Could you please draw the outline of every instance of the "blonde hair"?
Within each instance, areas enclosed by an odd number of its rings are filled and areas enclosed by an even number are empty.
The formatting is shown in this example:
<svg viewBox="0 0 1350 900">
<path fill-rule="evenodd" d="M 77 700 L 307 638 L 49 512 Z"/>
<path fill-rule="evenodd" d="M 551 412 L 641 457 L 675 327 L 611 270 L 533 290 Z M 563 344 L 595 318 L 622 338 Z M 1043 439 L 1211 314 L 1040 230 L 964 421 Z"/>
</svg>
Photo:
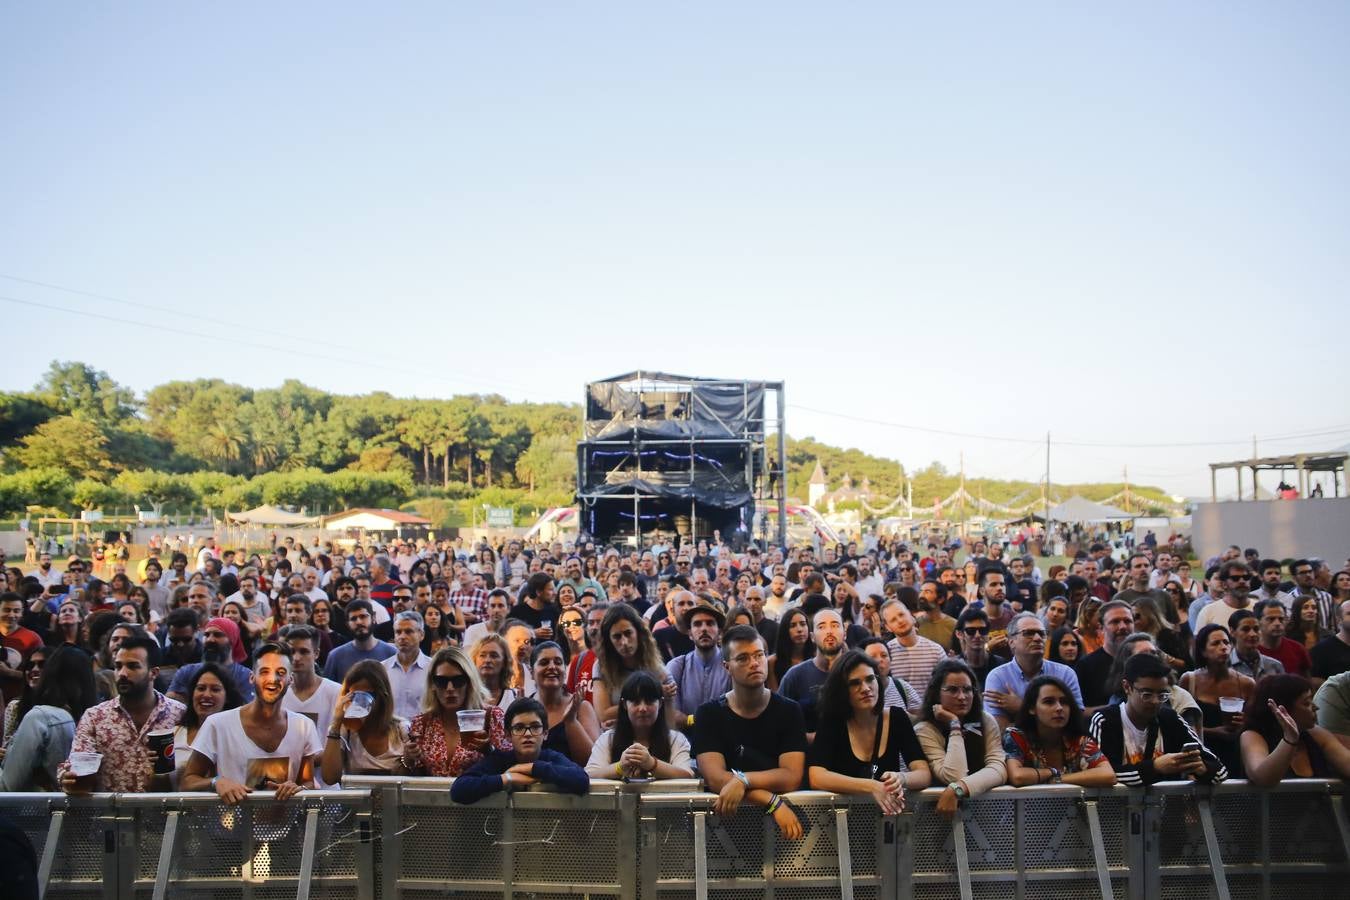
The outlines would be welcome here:
<svg viewBox="0 0 1350 900">
<path fill-rule="evenodd" d="M 483 700 L 486 692 L 476 668 L 467 655 L 459 647 L 447 646 L 438 651 L 427 668 L 426 684 L 422 704 L 422 711 L 430 713 L 439 710 L 432 678 L 440 664 L 448 663 L 460 668 L 469 681 L 462 709 L 484 709 Z"/>
<path fill-rule="evenodd" d="M 476 660 L 480 650 L 489 644 L 495 644 L 501 651 L 503 658 L 502 668 L 499 677 L 499 687 L 503 690 L 513 687 L 516 677 L 516 662 L 511 653 L 509 646 L 500 633 L 489 633 L 477 641 L 468 652 L 473 661 L 475 675 L 481 680 L 481 675 L 478 675 Z M 485 682 L 484 689 L 487 693 Z"/>
</svg>

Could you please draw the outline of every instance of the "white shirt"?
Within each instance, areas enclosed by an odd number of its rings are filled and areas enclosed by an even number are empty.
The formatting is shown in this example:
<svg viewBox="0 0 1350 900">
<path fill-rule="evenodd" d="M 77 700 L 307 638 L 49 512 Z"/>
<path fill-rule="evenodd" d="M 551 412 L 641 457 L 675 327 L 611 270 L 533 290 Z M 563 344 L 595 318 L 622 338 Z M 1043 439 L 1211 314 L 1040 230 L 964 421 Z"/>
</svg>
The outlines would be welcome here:
<svg viewBox="0 0 1350 900">
<path fill-rule="evenodd" d="M 471 625 L 465 630 L 462 643 L 462 646 L 467 650 L 473 647 L 477 642 L 491 633 L 488 628 L 486 622 L 479 621 Z"/>
<path fill-rule="evenodd" d="M 860 578 L 854 587 L 860 599 L 864 600 L 873 594 L 882 595 L 884 590 L 884 584 L 881 576 L 875 573 L 864 578 Z"/>
<path fill-rule="evenodd" d="M 51 587 L 62 583 L 62 574 L 54 565 L 44 574 L 41 568 L 36 569 L 28 573 L 29 576 L 37 579 L 42 586 L 47 587 Z"/>
<path fill-rule="evenodd" d="M 432 659 L 420 651 L 415 661 L 406 671 L 398 659 L 397 653 L 380 663 L 388 669 L 394 701 L 394 713 L 396 717 L 410 720 L 420 713 L 427 686 L 427 672 Z"/>
<path fill-rule="evenodd" d="M 305 715 L 314 723 L 321 737 L 328 733 L 337 699 L 341 692 L 341 687 L 339 683 L 326 678 L 320 678 L 320 684 L 308 698 L 302 701 L 295 693 L 293 685 L 282 698 L 283 709 Z"/>
<path fill-rule="evenodd" d="M 319 755 L 322 750 L 322 741 L 312 721 L 300 713 L 286 712 L 288 729 L 276 749 L 269 752 L 257 746 L 248 736 L 242 724 L 240 708 L 213 714 L 203 724 L 192 744 L 192 751 L 201 754 L 214 764 L 217 775 L 257 789 L 267 780 L 277 784 L 298 780 L 304 759 Z"/>
</svg>

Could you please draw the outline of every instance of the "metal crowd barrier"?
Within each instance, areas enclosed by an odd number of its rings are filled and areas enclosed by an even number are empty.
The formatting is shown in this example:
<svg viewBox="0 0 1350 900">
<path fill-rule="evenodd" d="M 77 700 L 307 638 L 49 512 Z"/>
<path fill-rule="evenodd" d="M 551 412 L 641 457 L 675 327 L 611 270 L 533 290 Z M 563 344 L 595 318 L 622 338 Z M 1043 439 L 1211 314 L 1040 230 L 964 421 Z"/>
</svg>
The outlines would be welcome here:
<svg viewBox="0 0 1350 900">
<path fill-rule="evenodd" d="M 231 809 L 206 794 L 110 795 L 74 799 L 52 794 L 0 794 L 0 814 L 16 820 L 37 848 L 45 896 L 140 898 L 150 900 L 217 897 L 394 900 L 587 897 L 602 900 L 1054 900 L 1083 897 L 1123 900 L 1242 900 L 1342 898 L 1350 896 L 1350 824 L 1342 782 L 1298 781 L 1265 791 L 1237 782 L 1202 789 L 1188 783 L 1087 791 L 1069 786 L 997 789 L 965 805 L 953 823 L 935 813 L 938 790 L 909 795 L 906 813 L 882 818 L 870 799 L 807 791 L 789 795 L 808 824 L 802 839 L 787 841 L 761 809 L 747 806 L 725 820 L 712 812 L 714 799 L 697 781 L 658 782 L 638 787 L 600 780 L 581 798 L 531 789 L 461 807 L 449 801 L 449 779 L 347 778 L 347 790 L 306 792 L 284 805 L 258 795 Z"/>
</svg>

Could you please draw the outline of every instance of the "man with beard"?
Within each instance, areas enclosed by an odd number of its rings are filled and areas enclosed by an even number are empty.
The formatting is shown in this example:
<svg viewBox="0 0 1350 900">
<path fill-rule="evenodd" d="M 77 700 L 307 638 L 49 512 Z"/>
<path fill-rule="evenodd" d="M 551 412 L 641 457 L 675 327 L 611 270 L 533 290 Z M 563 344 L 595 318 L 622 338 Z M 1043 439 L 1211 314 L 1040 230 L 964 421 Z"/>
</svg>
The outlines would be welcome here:
<svg viewBox="0 0 1350 900">
<path fill-rule="evenodd" d="M 764 602 L 764 612 L 767 617 L 778 621 L 790 605 L 787 594 L 788 588 L 788 582 L 785 574 L 775 573 L 770 580 L 767 595 Z"/>
<path fill-rule="evenodd" d="M 802 710 L 808 741 L 814 740 L 818 719 L 817 714 L 818 695 L 825 682 L 831 667 L 845 646 L 845 628 L 839 610 L 832 608 L 825 608 L 817 611 L 813 618 L 812 636 L 816 649 L 814 657 L 790 667 L 780 684 L 778 693 L 788 699 L 795 701 Z"/>
<path fill-rule="evenodd" d="M 173 677 L 182 666 L 202 662 L 202 647 L 197 634 L 200 619 L 194 609 L 180 608 L 171 611 L 165 620 L 165 641 L 162 662 L 157 680 L 157 687 L 167 691 Z"/>
<path fill-rule="evenodd" d="M 225 600 L 236 600 L 243 608 L 245 616 L 245 627 L 255 636 L 261 632 L 267 620 L 272 614 L 271 607 L 267 597 L 258 592 L 258 578 L 250 569 L 239 577 L 239 591 Z"/>
<path fill-rule="evenodd" d="M 204 662 L 214 662 L 229 671 L 243 699 L 247 701 L 253 699 L 253 689 L 250 669 L 234 661 L 234 648 L 240 641 L 238 626 L 230 619 L 220 617 L 209 620 L 202 632 L 202 662 L 185 664 L 178 668 L 167 692 L 169 697 L 182 703 L 188 702 L 187 690 L 193 678 Z M 244 658 L 241 648 L 240 658 Z"/>
<path fill-rule="evenodd" d="M 252 677 L 258 696 L 242 707 L 218 713 L 206 719 L 192 744 L 192 755 L 181 778 L 182 791 L 212 791 L 225 803 L 234 806 L 255 790 L 275 790 L 276 800 L 286 800 L 313 784 L 314 770 L 323 747 L 314 723 L 303 714 L 288 711 L 281 705 L 291 680 L 291 649 L 286 645 L 267 642 L 257 649 Z M 266 755 L 260 758 L 256 754 L 260 748 Z"/>
<path fill-rule="evenodd" d="M 81 718 L 74 735 L 71 751 L 103 754 L 100 767 L 96 774 L 78 777 L 71 772 L 68 760 L 58 766 L 60 786 L 68 794 L 86 794 L 91 792 L 130 793 L 170 789 L 168 775 L 154 776 L 146 737 L 149 733 L 175 729 L 185 711 L 184 705 L 159 693 L 153 686 L 160 660 L 159 645 L 149 636 L 134 636 L 125 640 L 115 655 L 114 668 L 117 697 L 89 708 Z"/>
<path fill-rule="evenodd" d="M 721 611 L 707 603 L 698 603 L 683 614 L 682 626 L 693 641 L 694 650 L 668 661 L 667 671 L 676 684 L 677 692 L 673 702 L 679 714 L 678 720 L 684 727 L 692 727 L 694 714 L 701 705 L 726 693 L 730 688 L 730 676 L 721 663 L 720 635 L 725 626 L 725 617 Z"/>
<path fill-rule="evenodd" d="M 1128 602 L 1113 599 L 1103 606 L 1100 613 L 1101 627 L 1103 634 L 1103 646 L 1080 660 L 1075 668 L 1079 679 L 1085 711 L 1089 713 L 1108 704 L 1111 694 L 1106 682 L 1118 650 L 1123 642 L 1134 630 L 1134 611 Z"/>
<path fill-rule="evenodd" d="M 370 602 L 357 599 L 347 604 L 347 621 L 352 640 L 333 649 L 325 662 L 324 675 L 334 681 L 341 682 L 350 668 L 358 661 L 372 659 L 381 662 L 396 654 L 396 649 L 392 644 L 376 639 L 373 633 L 373 608 Z"/>
<path fill-rule="evenodd" d="M 170 592 L 159 584 L 163 574 L 162 567 L 158 560 L 153 559 L 147 562 L 144 576 L 141 585 L 146 591 L 148 596 L 150 609 L 162 617 L 167 616 L 170 599 Z"/>
<path fill-rule="evenodd" d="M 63 584 L 62 574 L 52 565 L 52 557 L 50 553 L 44 552 L 39 555 L 38 562 L 38 568 L 28 573 L 29 577 L 35 578 L 44 587 L 51 587 Z"/>
<path fill-rule="evenodd" d="M 562 610 L 555 601 L 556 592 L 553 580 L 549 575 L 541 572 L 532 574 L 527 581 L 521 600 L 510 610 L 508 618 L 522 621 L 534 629 L 534 637 L 536 641 L 553 640 L 554 626 Z M 596 595 L 600 600 L 605 601 L 605 594 L 601 591 Z M 577 587 L 578 595 L 581 589 Z"/>
</svg>

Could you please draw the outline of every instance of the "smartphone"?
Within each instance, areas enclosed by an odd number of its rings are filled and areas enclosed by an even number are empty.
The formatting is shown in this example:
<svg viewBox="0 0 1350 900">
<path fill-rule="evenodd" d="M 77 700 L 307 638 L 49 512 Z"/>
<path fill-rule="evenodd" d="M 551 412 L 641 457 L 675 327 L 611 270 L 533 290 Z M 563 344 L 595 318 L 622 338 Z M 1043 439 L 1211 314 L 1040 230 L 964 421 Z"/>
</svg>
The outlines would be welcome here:
<svg viewBox="0 0 1350 900">
<path fill-rule="evenodd" d="M 71 586 L 66 584 L 56 584 L 49 587 L 49 593 L 53 595 L 63 595 L 69 593 Z"/>
<path fill-rule="evenodd" d="M 1181 752 L 1186 753 L 1200 753 L 1202 748 L 1200 743 L 1193 742 L 1187 742 L 1183 747 Z"/>
</svg>

